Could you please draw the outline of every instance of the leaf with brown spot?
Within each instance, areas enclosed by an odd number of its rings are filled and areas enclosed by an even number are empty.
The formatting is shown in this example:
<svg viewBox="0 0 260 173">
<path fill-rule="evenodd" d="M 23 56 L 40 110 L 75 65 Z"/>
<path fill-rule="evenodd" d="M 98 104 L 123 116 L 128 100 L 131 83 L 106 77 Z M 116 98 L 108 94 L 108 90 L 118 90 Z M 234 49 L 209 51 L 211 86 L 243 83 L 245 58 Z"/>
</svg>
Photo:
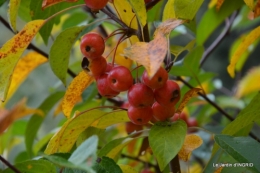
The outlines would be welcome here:
<svg viewBox="0 0 260 173">
<path fill-rule="evenodd" d="M 169 48 L 167 35 L 176 27 L 183 23 L 184 22 L 183 20 L 169 19 L 161 24 L 156 30 L 154 34 L 154 39 L 148 43 L 142 42 L 138 42 L 129 47 L 124 50 L 124 56 L 125 56 L 135 61 L 139 64 L 143 65 L 146 69 L 148 73 L 148 74 L 151 78 L 157 71 L 160 67 L 166 55 Z"/>
<path fill-rule="evenodd" d="M 221 7 L 224 2 L 224 0 L 217 0 L 216 9 L 219 11 Z"/>
<path fill-rule="evenodd" d="M 176 113 L 180 113 L 182 112 L 184 108 L 192 97 L 196 96 L 198 93 L 199 92 L 203 89 L 200 88 L 194 88 L 190 89 L 187 93 L 185 93 L 184 97 L 183 97 L 181 102 L 176 112 Z"/>
<path fill-rule="evenodd" d="M 47 58 L 36 52 L 31 52 L 29 53 L 19 60 L 13 72 L 13 73 L 11 81 L 5 104 L 11 97 L 20 85 L 35 68 L 44 63 L 48 61 Z"/>
<path fill-rule="evenodd" d="M 0 134 L 2 134 L 8 127 L 10 125 L 16 120 L 20 118 L 24 117 L 30 114 L 35 114 L 42 115 L 43 117 L 44 113 L 41 110 L 37 109 L 32 109 L 27 107 L 26 104 L 27 99 L 22 99 L 22 100 L 10 110 L 0 109 Z"/>
<path fill-rule="evenodd" d="M 107 113 L 97 109 L 92 109 L 94 110 L 91 110 L 75 114 L 72 118 L 67 120 L 63 125 L 59 131 L 53 136 L 49 142 L 45 151 L 45 154 L 52 154 L 58 152 L 63 152 L 61 153 L 69 152 L 78 138 L 81 133 L 90 126 L 94 122 Z"/>
<path fill-rule="evenodd" d="M 94 81 L 94 77 L 90 76 L 90 75 L 83 71 L 81 71 L 73 80 L 66 91 L 65 95 L 62 101 L 62 108 L 64 115 L 68 118 L 70 118 L 71 112 L 74 106 L 80 99 L 80 97 L 83 91 Z"/>
<path fill-rule="evenodd" d="M 258 0 L 254 8 L 254 18 L 258 18 L 256 17 L 260 16 L 260 0 Z"/>
<path fill-rule="evenodd" d="M 189 160 L 191 152 L 197 148 L 202 145 L 203 141 L 199 136 L 192 134 L 188 134 L 190 135 L 186 135 L 184 143 L 181 149 L 178 154 L 179 158 L 184 161 L 185 161 L 185 162 Z"/>
<path fill-rule="evenodd" d="M 5 101 L 8 91 L 10 84 L 13 71 L 19 59 L 24 51 L 30 43 L 33 38 L 38 31 L 41 27 L 44 24 L 45 20 L 33 20 L 35 21 L 28 22 L 22 30 L 12 38 L 3 45 L 0 50 L 0 100 Z"/>
<path fill-rule="evenodd" d="M 42 9 L 44 9 L 50 6 L 54 5 L 58 3 L 65 2 L 72 2 L 70 3 L 75 2 L 77 2 L 79 0 L 43 0 L 42 3 Z"/>
</svg>

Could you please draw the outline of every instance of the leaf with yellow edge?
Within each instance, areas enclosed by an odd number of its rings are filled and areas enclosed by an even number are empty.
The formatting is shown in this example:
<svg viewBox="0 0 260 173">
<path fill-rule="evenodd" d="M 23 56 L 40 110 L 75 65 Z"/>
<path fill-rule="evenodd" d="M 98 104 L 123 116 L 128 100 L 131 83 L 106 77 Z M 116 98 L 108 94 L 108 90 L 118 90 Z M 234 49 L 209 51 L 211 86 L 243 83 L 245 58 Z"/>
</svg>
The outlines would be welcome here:
<svg viewBox="0 0 260 173">
<path fill-rule="evenodd" d="M 92 109 L 94 110 L 90 110 L 76 114 L 70 119 L 66 121 L 58 132 L 53 136 L 49 142 L 45 151 L 45 154 L 51 154 L 59 152 L 63 153 L 68 152 L 69 152 L 78 138 L 81 133 L 90 126 L 95 121 L 106 114 L 107 113 L 97 109 Z"/>
<path fill-rule="evenodd" d="M 16 25 L 16 19 L 17 15 L 21 0 L 10 0 L 9 4 L 8 15 L 9 23 L 11 27 L 14 32 L 17 32 Z"/>
<path fill-rule="evenodd" d="M 260 89 L 260 83 L 257 81 L 255 80 L 260 79 L 260 66 L 258 66 L 249 70 L 249 71 L 246 76 L 241 79 L 238 85 L 238 88 L 235 96 L 239 98 L 251 93 L 252 92 L 259 91 Z"/>
<path fill-rule="evenodd" d="M 147 16 L 145 2 L 144 0 L 127 0 L 131 5 L 134 12 L 135 12 L 136 16 L 138 19 L 138 20 L 142 26 L 146 26 L 145 25 L 147 21 Z"/>
<path fill-rule="evenodd" d="M 42 9 L 44 9 L 50 6 L 54 5 L 58 3 L 65 2 L 76 2 L 79 0 L 43 0 L 42 3 Z"/>
<path fill-rule="evenodd" d="M 37 109 L 32 109 L 27 107 L 26 104 L 27 99 L 22 99 L 22 100 L 10 110 L 0 109 L 0 134 L 2 134 L 5 130 L 10 125 L 16 120 L 20 118 L 24 117 L 31 114 L 36 114 L 41 115 L 43 116 L 44 114 L 41 110 Z"/>
<path fill-rule="evenodd" d="M 119 166 L 121 169 L 123 173 L 138 173 L 134 168 L 128 165 L 125 165 L 119 164 Z"/>
<path fill-rule="evenodd" d="M 100 118 L 96 126 L 93 126 L 101 129 L 103 129 L 112 125 L 120 123 L 128 122 L 130 121 L 127 114 L 127 111 L 123 110 L 118 110 L 120 111 L 115 111 L 108 113 L 104 116 Z"/>
<path fill-rule="evenodd" d="M 184 161 L 188 161 L 190 157 L 192 151 L 196 149 L 197 148 L 202 145 L 203 141 L 199 136 L 193 134 L 190 134 L 186 135 L 184 143 L 181 149 L 178 154 L 179 158 Z"/>
<path fill-rule="evenodd" d="M 83 92 L 94 80 L 94 78 L 85 72 L 83 71 L 81 71 L 73 80 L 66 91 L 65 95 L 62 101 L 62 108 L 64 115 L 68 118 L 70 118 L 71 112 L 74 106 L 80 99 L 80 97 Z"/>
<path fill-rule="evenodd" d="M 236 64 L 243 53 L 247 50 L 250 45 L 260 37 L 260 26 L 250 32 L 240 44 L 234 53 L 231 58 L 231 61 L 228 67 L 227 68 L 228 72 L 233 79 L 235 75 L 235 68 Z"/>
<path fill-rule="evenodd" d="M 10 97 L 11 99 L 11 97 L 20 85 L 35 68 L 44 63 L 48 61 L 47 58 L 36 52 L 29 52 L 29 53 L 19 60 L 17 64 L 14 69 L 12 77 L 11 82 L 7 96 L 6 103 Z"/>
<path fill-rule="evenodd" d="M 124 50 L 124 56 L 125 56 L 135 61 L 139 64 L 143 65 L 146 69 L 149 76 L 152 77 L 157 71 L 160 67 L 166 55 L 169 48 L 167 36 L 173 29 L 183 23 L 183 21 L 181 20 L 169 19 L 161 24 L 156 30 L 154 34 L 154 40 L 153 40 L 148 43 L 142 42 L 138 42 L 129 47 Z"/>
<path fill-rule="evenodd" d="M 254 9 L 254 0 L 244 0 L 245 3 L 250 9 L 252 12 Z"/>
<path fill-rule="evenodd" d="M 203 89 L 199 88 L 194 88 L 190 89 L 187 93 L 185 93 L 184 97 L 183 97 L 181 102 L 176 112 L 177 113 L 181 113 L 188 102 L 192 97 L 197 96 L 198 92 L 199 92 Z"/>
<path fill-rule="evenodd" d="M 255 6 L 253 11 L 254 13 L 254 18 L 258 18 L 256 17 L 260 16 L 260 0 L 258 0 Z"/>
<path fill-rule="evenodd" d="M 0 99 L 4 102 L 8 91 L 11 80 L 12 75 L 14 68 L 22 54 L 27 47 L 28 46 L 35 35 L 41 27 L 44 24 L 45 20 L 33 20 L 35 21 L 28 22 L 22 30 L 11 39 L 8 41 L 1 47 L 0 52 Z"/>
</svg>

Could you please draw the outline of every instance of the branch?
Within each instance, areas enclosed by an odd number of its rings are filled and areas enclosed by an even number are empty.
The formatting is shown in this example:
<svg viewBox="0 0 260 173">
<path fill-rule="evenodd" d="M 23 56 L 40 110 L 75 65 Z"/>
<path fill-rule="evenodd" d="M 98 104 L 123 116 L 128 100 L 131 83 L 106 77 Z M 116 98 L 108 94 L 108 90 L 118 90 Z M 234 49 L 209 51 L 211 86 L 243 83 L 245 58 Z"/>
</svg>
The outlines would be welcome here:
<svg viewBox="0 0 260 173">
<path fill-rule="evenodd" d="M 170 167 L 170 171 L 173 173 L 181 173 L 180 164 L 178 154 L 170 161 L 169 165 Z"/>
<path fill-rule="evenodd" d="M 231 27 L 238 13 L 239 12 L 235 11 L 230 18 L 229 20 L 228 18 L 224 21 L 226 22 L 224 30 L 222 32 L 216 39 L 205 51 L 201 59 L 200 66 L 201 68 L 210 55 L 218 46 L 224 39 L 229 33 Z"/>
<path fill-rule="evenodd" d="M 41 50 L 37 47 L 31 43 L 30 43 L 27 48 L 27 49 L 31 49 L 44 56 L 48 59 L 48 54 Z M 12 32 L 15 34 L 9 25 L 9 23 L 1 16 L 0 15 L 0 20 L 2 24 Z M 68 69 L 67 71 L 70 76 L 74 78 L 75 76 L 76 78 L 76 75 L 73 71 L 68 68 Z"/>
<path fill-rule="evenodd" d="M 18 169 L 11 164 L 5 159 L 0 155 L 0 160 L 7 166 L 11 169 L 16 173 L 21 173 Z"/>
<path fill-rule="evenodd" d="M 219 106 L 214 102 L 210 100 L 207 96 L 200 92 L 197 94 L 200 95 L 202 97 L 209 103 L 214 107 L 227 118 L 231 121 L 232 121 L 235 119 L 231 116 L 226 112 Z M 193 88 L 195 87 L 192 86 L 186 81 L 185 80 L 178 76 L 177 79 L 178 80 L 180 81 L 187 86 L 192 89 Z M 250 131 L 249 136 L 250 136 L 254 139 L 259 142 L 260 140 L 260 139 L 251 132 Z"/>
</svg>

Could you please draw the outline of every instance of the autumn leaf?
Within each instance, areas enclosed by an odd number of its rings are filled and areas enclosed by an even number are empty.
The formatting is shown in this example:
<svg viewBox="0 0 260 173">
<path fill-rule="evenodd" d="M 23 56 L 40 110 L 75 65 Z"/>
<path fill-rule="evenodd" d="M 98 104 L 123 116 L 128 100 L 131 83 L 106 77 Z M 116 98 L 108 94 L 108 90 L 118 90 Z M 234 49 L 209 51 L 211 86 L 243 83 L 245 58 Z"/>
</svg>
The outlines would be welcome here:
<svg viewBox="0 0 260 173">
<path fill-rule="evenodd" d="M 250 9 L 251 10 L 253 11 L 254 9 L 254 0 L 244 0 L 245 3 Z"/>
<path fill-rule="evenodd" d="M 10 97 L 11 99 L 11 97 L 20 85 L 35 68 L 44 63 L 47 62 L 47 58 L 36 52 L 30 52 L 22 58 L 20 59 L 19 60 L 13 72 L 11 82 L 7 96 L 7 98 L 5 103 L 7 102 Z"/>
<path fill-rule="evenodd" d="M 190 99 L 198 94 L 198 92 L 199 92 L 203 89 L 199 88 L 194 88 L 190 90 L 186 93 L 185 93 L 184 97 L 183 97 L 181 102 L 177 110 L 176 109 L 176 113 L 181 113 L 186 105 Z"/>
<path fill-rule="evenodd" d="M 260 79 L 260 66 L 256 67 L 255 67 L 251 69 L 250 69 L 246 76 L 241 79 L 238 85 L 238 88 L 236 92 L 236 97 L 238 97 L 239 98 L 251 93 L 252 92 L 259 91 L 260 89 L 260 82 L 256 82 L 257 79 Z"/>
<path fill-rule="evenodd" d="M 10 0 L 9 5 L 8 14 L 9 22 L 11 27 L 14 32 L 17 32 L 16 25 L 16 19 L 17 15 L 21 0 Z"/>
<path fill-rule="evenodd" d="M 241 56 L 248 48 L 250 45 L 260 37 L 260 26 L 250 32 L 240 44 L 237 48 L 233 55 L 232 55 L 230 64 L 229 65 L 227 68 L 229 74 L 233 79 L 235 75 L 235 67 Z"/>
<path fill-rule="evenodd" d="M 70 118 L 71 112 L 74 106 L 80 99 L 80 97 L 82 93 L 94 80 L 94 78 L 83 71 L 81 71 L 73 80 L 66 91 L 65 95 L 62 101 L 62 108 L 64 115 L 68 118 Z"/>
<path fill-rule="evenodd" d="M 184 143 L 181 149 L 178 154 L 179 158 L 183 160 L 184 161 L 188 161 L 190 157 L 192 151 L 196 149 L 197 148 L 202 145 L 203 141 L 199 136 L 193 134 L 189 134 L 187 135 L 186 135 Z"/>
<path fill-rule="evenodd" d="M 0 135 L 7 129 L 9 125 L 11 125 L 14 121 L 18 119 L 26 116 L 32 114 L 36 114 L 44 116 L 42 115 L 44 114 L 41 110 L 37 109 L 32 109 L 27 107 L 26 104 L 27 99 L 22 99 L 19 103 L 10 110 L 0 109 Z"/>
<path fill-rule="evenodd" d="M 254 8 L 254 12 L 253 10 L 254 14 L 254 18 L 258 18 L 256 17 L 260 16 L 260 0 L 258 0 Z"/>
<path fill-rule="evenodd" d="M 219 11 L 221 7 L 224 2 L 224 0 L 217 0 L 216 9 Z"/>
<path fill-rule="evenodd" d="M 42 9 L 44 9 L 50 6 L 54 5 L 58 3 L 65 2 L 76 2 L 79 0 L 43 0 L 42 3 Z"/>
<path fill-rule="evenodd" d="M 128 44 L 127 40 L 123 42 L 119 44 L 119 45 L 116 51 L 115 60 L 116 64 L 124 66 L 128 68 L 129 69 L 130 69 L 133 63 L 133 61 L 132 60 L 125 57 L 124 56 L 123 54 L 124 50 L 128 45 L 127 42 Z"/>
<path fill-rule="evenodd" d="M 124 50 L 124 56 L 133 60 L 142 65 L 146 68 L 148 75 L 151 77 L 155 74 L 160 67 L 166 55 L 169 48 L 167 36 L 173 29 L 183 23 L 184 21 L 180 20 L 170 19 L 161 24 L 156 30 L 154 34 L 154 40 L 153 40 L 148 43 L 142 42 L 138 42 L 129 47 Z"/>
<path fill-rule="evenodd" d="M 221 167 L 217 168 L 214 172 L 215 173 L 221 173 L 223 168 L 225 167 Z"/>
<path fill-rule="evenodd" d="M 17 34 L 3 45 L 0 50 L 0 100 L 5 101 L 8 91 L 10 84 L 13 71 L 19 59 L 24 51 L 30 43 L 33 38 L 38 31 L 44 23 L 46 21 L 42 20 L 35 20 L 26 24 L 24 28 Z"/>
</svg>

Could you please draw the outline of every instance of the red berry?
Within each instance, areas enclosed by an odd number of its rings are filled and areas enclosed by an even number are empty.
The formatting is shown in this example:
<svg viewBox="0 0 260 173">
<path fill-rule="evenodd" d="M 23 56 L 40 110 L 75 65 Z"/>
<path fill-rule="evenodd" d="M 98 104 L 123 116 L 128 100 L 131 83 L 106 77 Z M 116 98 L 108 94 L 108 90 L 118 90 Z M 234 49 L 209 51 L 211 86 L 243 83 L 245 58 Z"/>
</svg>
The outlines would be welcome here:
<svg viewBox="0 0 260 173">
<path fill-rule="evenodd" d="M 103 96 L 109 98 L 114 97 L 120 93 L 118 92 L 113 90 L 109 87 L 107 77 L 108 75 L 106 74 L 105 74 L 101 75 L 101 76 L 97 78 L 97 84 L 98 92 Z"/>
<path fill-rule="evenodd" d="M 178 121 L 176 120 L 180 119 L 184 120 L 187 124 L 188 120 L 188 115 L 184 112 L 180 113 L 182 114 L 176 114 L 178 113 L 174 114 L 174 116 L 170 119 L 173 121 Z"/>
<path fill-rule="evenodd" d="M 116 91 L 120 91 L 119 92 L 128 90 L 133 84 L 133 78 L 131 74 L 130 70 L 123 66 L 116 66 L 118 67 L 113 67 L 111 71 L 109 72 L 108 77 L 108 83 L 111 88 Z"/>
<path fill-rule="evenodd" d="M 121 108 L 128 109 L 130 105 L 129 102 L 124 102 L 121 106 Z"/>
<path fill-rule="evenodd" d="M 151 106 L 154 102 L 154 97 L 152 89 L 145 85 L 141 83 L 137 83 L 130 88 L 128 92 L 128 100 L 130 104 L 131 105 L 135 107 L 140 107 Z"/>
<path fill-rule="evenodd" d="M 142 79 L 143 83 L 150 87 L 150 88 L 155 89 L 163 87 L 168 79 L 168 75 L 167 71 L 163 68 L 161 66 L 159 69 L 152 78 L 149 77 L 147 71 L 144 72 L 142 76 Z"/>
<path fill-rule="evenodd" d="M 130 106 L 127 113 L 128 113 L 128 116 L 132 123 L 139 125 L 144 125 L 148 123 L 152 118 L 152 108 L 150 107 L 144 107 L 138 108 L 131 106 Z"/>
<path fill-rule="evenodd" d="M 193 126 L 197 127 L 198 125 L 198 123 L 196 119 L 197 118 L 191 117 L 187 120 L 187 123 L 188 127 L 195 127 Z"/>
<path fill-rule="evenodd" d="M 155 100 L 160 104 L 165 106 L 170 105 L 175 105 L 180 99 L 180 89 L 179 85 L 175 82 L 171 80 L 168 80 L 164 86 L 158 89 L 155 89 L 154 94 Z"/>
<path fill-rule="evenodd" d="M 140 172 L 142 173 L 154 173 L 154 172 L 148 169 L 145 169 Z"/>
<path fill-rule="evenodd" d="M 143 126 L 139 125 L 137 125 L 131 122 L 127 122 L 126 125 L 126 132 L 129 134 L 133 133 L 135 131 L 139 131 L 143 129 Z M 141 134 L 141 133 L 137 134 L 136 133 L 135 137 Z"/>
<path fill-rule="evenodd" d="M 173 106 L 168 106 L 168 107 L 160 105 L 158 102 L 155 102 L 152 107 L 153 113 L 154 118 L 159 121 L 164 121 L 173 116 L 175 111 L 175 107 Z"/>
<path fill-rule="evenodd" d="M 109 0 L 85 0 L 86 5 L 90 8 L 95 11 L 99 10 L 105 7 L 108 1 Z"/>
<path fill-rule="evenodd" d="M 82 38 L 80 45 L 80 49 L 83 55 L 87 57 L 87 58 L 94 59 L 101 56 L 103 53 L 105 49 L 105 45 L 104 40 L 99 34 L 95 33 L 86 33 Z"/>
<path fill-rule="evenodd" d="M 86 71 L 89 71 L 89 74 L 95 77 L 97 77 L 105 73 L 107 65 L 106 59 L 103 57 L 101 56 L 97 58 L 91 60 L 91 59 L 84 58 L 83 61 L 83 62 L 88 60 L 89 62 L 88 66 L 87 67 L 88 70 Z M 85 69 L 86 69 L 86 67 L 82 68 Z"/>
</svg>

